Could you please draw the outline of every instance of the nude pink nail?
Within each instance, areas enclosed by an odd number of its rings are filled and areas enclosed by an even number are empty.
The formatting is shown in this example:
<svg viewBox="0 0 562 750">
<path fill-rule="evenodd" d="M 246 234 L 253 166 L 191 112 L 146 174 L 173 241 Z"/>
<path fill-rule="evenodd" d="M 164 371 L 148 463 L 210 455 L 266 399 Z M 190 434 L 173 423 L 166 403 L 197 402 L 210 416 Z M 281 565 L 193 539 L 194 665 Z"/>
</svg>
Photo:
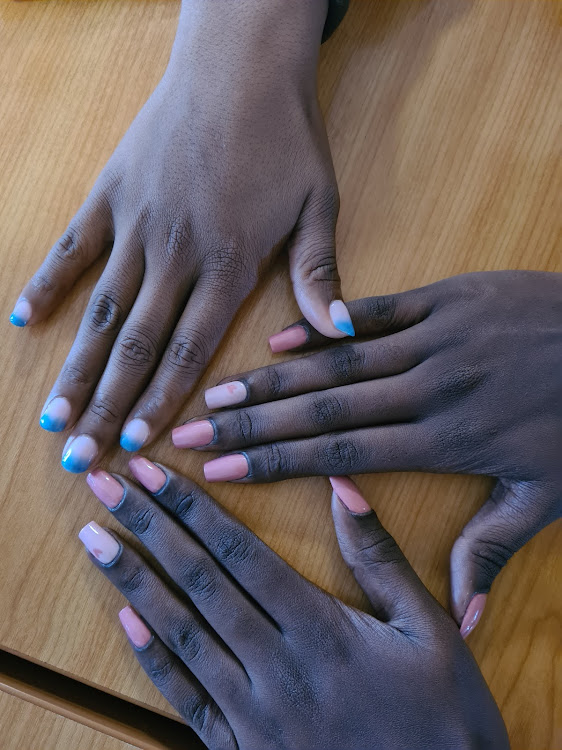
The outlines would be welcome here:
<svg viewBox="0 0 562 750">
<path fill-rule="evenodd" d="M 231 454 L 213 460 L 204 464 L 204 474 L 207 482 L 231 481 L 241 479 L 247 476 L 249 469 L 247 458 L 242 454 Z"/>
<path fill-rule="evenodd" d="M 127 606 L 119 612 L 119 619 L 128 637 L 135 647 L 140 648 L 144 648 L 148 643 L 153 635 L 136 612 L 129 606 Z"/>
<path fill-rule="evenodd" d="M 480 593 L 473 596 L 467 608 L 461 624 L 460 631 L 461 636 L 465 638 L 474 630 L 480 619 L 486 603 L 487 595 L 482 593 Z"/>
<path fill-rule="evenodd" d="M 279 353 L 304 345 L 306 343 L 308 338 L 306 330 L 301 325 L 296 325 L 269 337 L 269 343 L 272 353 Z"/>
<path fill-rule="evenodd" d="M 165 473 L 157 466 L 142 456 L 136 456 L 129 461 L 130 469 L 135 478 L 147 489 L 152 493 L 156 493 L 165 485 L 167 477 Z"/>
<path fill-rule="evenodd" d="M 104 505 L 110 509 L 115 508 L 122 500 L 124 493 L 124 488 L 113 476 L 102 470 L 95 470 L 87 475 L 86 480 L 87 484 L 96 496 Z"/>
<path fill-rule="evenodd" d="M 360 514 L 371 512 L 371 508 L 361 494 L 356 484 L 348 477 L 331 477 L 329 479 L 334 492 L 343 504 L 351 513 Z"/>
<path fill-rule="evenodd" d="M 205 391 L 205 401 L 208 408 L 213 409 L 225 407 L 243 402 L 247 397 L 247 390 L 245 384 L 239 381 L 231 382 L 216 386 Z"/>
<path fill-rule="evenodd" d="M 214 438 L 214 429 L 212 423 L 208 420 L 199 420 L 182 425 L 176 428 L 172 432 L 172 441 L 175 447 L 180 448 L 193 448 L 206 446 L 212 442 Z"/>
<path fill-rule="evenodd" d="M 109 564 L 116 558 L 120 550 L 120 545 L 116 539 L 104 529 L 95 522 L 91 522 L 82 528 L 78 535 L 88 551 L 103 564 Z"/>
</svg>

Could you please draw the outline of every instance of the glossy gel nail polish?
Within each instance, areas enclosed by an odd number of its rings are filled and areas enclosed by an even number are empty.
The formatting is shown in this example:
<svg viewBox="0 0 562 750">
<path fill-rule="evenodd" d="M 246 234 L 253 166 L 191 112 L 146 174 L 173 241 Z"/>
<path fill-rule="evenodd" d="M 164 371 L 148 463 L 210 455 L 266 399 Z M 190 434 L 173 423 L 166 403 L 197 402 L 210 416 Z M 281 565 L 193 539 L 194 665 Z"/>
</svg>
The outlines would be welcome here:
<svg viewBox="0 0 562 750">
<path fill-rule="evenodd" d="M 249 469 L 247 458 L 242 454 L 231 454 L 213 460 L 204 464 L 204 474 L 207 482 L 231 481 L 241 479 L 247 476 Z"/>
<path fill-rule="evenodd" d="M 123 449 L 129 452 L 136 452 L 144 445 L 149 436 L 149 426 L 145 421 L 139 418 L 136 418 L 127 424 L 120 437 L 120 444 Z"/>
<path fill-rule="evenodd" d="M 73 439 L 69 439 L 64 449 L 61 463 L 63 468 L 72 473 L 81 473 L 87 470 L 93 462 L 97 455 L 98 451 L 97 443 L 91 436 L 85 435 L 79 435 Z"/>
<path fill-rule="evenodd" d="M 482 593 L 480 593 L 473 596 L 467 608 L 461 624 L 460 631 L 461 636 L 465 638 L 474 630 L 480 619 L 486 603 L 487 595 Z"/>
<path fill-rule="evenodd" d="M 205 390 L 205 401 L 208 408 L 215 409 L 233 405 L 240 403 L 246 400 L 247 396 L 247 390 L 245 384 L 239 381 L 233 381 Z"/>
<path fill-rule="evenodd" d="M 172 441 L 175 447 L 182 449 L 203 447 L 210 444 L 214 439 L 214 428 L 212 423 L 208 420 L 197 420 L 199 421 L 190 422 L 175 428 L 172 432 Z"/>
<path fill-rule="evenodd" d="M 58 432 L 63 431 L 66 427 L 71 414 L 71 405 L 67 398 L 58 396 L 52 399 L 45 408 L 40 419 L 40 425 L 44 430 L 52 432 Z"/>
<path fill-rule="evenodd" d="M 340 331 L 349 336 L 355 336 L 355 330 L 346 306 L 341 300 L 333 300 L 329 307 L 330 316 L 335 327 Z"/>
<path fill-rule="evenodd" d="M 334 477 L 330 476 L 329 480 L 335 494 L 346 508 L 353 514 L 363 514 L 371 512 L 371 508 L 361 494 L 356 484 L 348 477 Z"/>
<path fill-rule="evenodd" d="M 119 612 L 119 619 L 129 639 L 136 648 L 144 648 L 149 642 L 152 636 L 151 632 L 146 626 L 137 613 L 129 605 Z"/>
<path fill-rule="evenodd" d="M 280 353 L 304 345 L 307 341 L 308 338 L 306 330 L 300 325 L 295 325 L 269 337 L 269 343 L 272 353 Z"/>
<path fill-rule="evenodd" d="M 102 470 L 96 470 L 86 476 L 86 482 L 95 495 L 104 505 L 110 509 L 114 508 L 122 501 L 124 494 L 124 488 L 115 478 L 108 473 Z"/>
<path fill-rule="evenodd" d="M 24 298 L 20 298 L 16 303 L 10 318 L 10 323 L 18 327 L 25 327 L 32 315 L 32 309 L 29 301 Z"/>
<path fill-rule="evenodd" d="M 129 461 L 130 469 L 134 477 L 147 489 L 152 493 L 155 493 L 162 489 L 167 479 L 166 474 L 158 466 L 141 456 L 136 456 Z"/>
<path fill-rule="evenodd" d="M 120 550 L 120 545 L 116 539 L 104 529 L 95 522 L 91 522 L 82 528 L 78 535 L 80 539 L 86 548 L 97 560 L 103 564 L 109 564 L 116 558 Z"/>
</svg>

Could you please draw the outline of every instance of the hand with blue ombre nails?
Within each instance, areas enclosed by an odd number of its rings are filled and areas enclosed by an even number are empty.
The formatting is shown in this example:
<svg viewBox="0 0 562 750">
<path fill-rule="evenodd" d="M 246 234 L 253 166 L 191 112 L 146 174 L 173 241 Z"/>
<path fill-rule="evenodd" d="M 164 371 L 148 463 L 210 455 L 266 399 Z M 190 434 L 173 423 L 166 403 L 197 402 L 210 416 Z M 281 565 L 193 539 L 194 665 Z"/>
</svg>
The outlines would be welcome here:
<svg viewBox="0 0 562 750">
<path fill-rule="evenodd" d="M 260 275 L 283 248 L 287 249 L 295 297 L 308 323 L 324 336 L 341 339 L 354 333 L 343 301 L 335 256 L 335 229 L 339 205 L 338 191 L 323 119 L 317 101 L 316 66 L 329 4 L 284 0 L 246 0 L 240 3 L 183 0 L 178 31 L 167 72 L 108 162 L 89 195 L 18 299 L 10 320 L 15 326 L 36 325 L 58 307 L 81 274 L 108 248 L 112 251 L 90 300 L 71 351 L 45 403 L 39 422 L 47 432 L 71 431 L 61 464 L 72 472 L 92 467 L 119 438 L 123 449 L 136 452 L 159 434 L 192 391 L 243 301 L 259 283 Z"/>
</svg>

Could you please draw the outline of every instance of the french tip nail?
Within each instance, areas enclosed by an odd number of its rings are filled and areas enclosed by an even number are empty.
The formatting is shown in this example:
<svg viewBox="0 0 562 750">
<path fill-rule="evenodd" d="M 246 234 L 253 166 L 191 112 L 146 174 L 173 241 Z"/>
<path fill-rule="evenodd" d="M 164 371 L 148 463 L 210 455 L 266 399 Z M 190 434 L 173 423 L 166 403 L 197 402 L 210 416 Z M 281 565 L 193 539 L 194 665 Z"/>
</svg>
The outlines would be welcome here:
<svg viewBox="0 0 562 750">
<path fill-rule="evenodd" d="M 90 467 L 97 455 L 98 449 L 96 441 L 90 435 L 79 435 L 71 440 L 67 447 L 65 447 L 61 461 L 62 468 L 71 473 L 82 473 Z"/>
<path fill-rule="evenodd" d="M 473 596 L 468 605 L 460 627 L 460 633 L 464 640 L 473 630 L 474 630 L 481 618 L 487 599 L 487 594 L 479 593 Z"/>
<path fill-rule="evenodd" d="M 335 300 L 330 303 L 329 309 L 332 322 L 335 328 L 348 336 L 353 337 L 355 336 L 355 330 L 348 310 L 345 304 L 342 300 Z"/>
<path fill-rule="evenodd" d="M 25 299 L 22 298 L 17 301 L 12 313 L 10 316 L 10 323 L 17 327 L 25 327 L 31 318 L 32 311 L 30 303 Z"/>
<path fill-rule="evenodd" d="M 129 452 L 136 452 L 144 446 L 150 434 L 150 429 L 148 425 L 143 419 L 136 418 L 127 424 L 120 437 L 120 444 L 123 449 Z"/>
<path fill-rule="evenodd" d="M 39 423 L 44 430 L 51 432 L 60 432 L 65 429 L 71 414 L 71 403 L 64 397 L 55 397 L 48 404 L 40 418 Z"/>
</svg>

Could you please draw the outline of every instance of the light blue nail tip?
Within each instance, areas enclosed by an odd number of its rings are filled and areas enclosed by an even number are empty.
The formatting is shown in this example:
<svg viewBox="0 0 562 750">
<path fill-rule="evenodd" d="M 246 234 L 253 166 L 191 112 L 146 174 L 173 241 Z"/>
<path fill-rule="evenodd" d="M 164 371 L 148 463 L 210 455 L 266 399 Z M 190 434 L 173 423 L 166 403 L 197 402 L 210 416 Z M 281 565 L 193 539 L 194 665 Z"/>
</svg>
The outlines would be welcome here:
<svg viewBox="0 0 562 750">
<path fill-rule="evenodd" d="M 63 458 L 61 462 L 62 467 L 67 471 L 71 473 L 82 473 L 88 469 L 92 461 L 87 458 L 75 456 L 73 456 L 71 452 L 68 452 Z"/>
<path fill-rule="evenodd" d="M 123 449 L 129 452 L 136 452 L 141 448 L 144 443 L 144 441 L 135 440 L 124 433 L 120 437 L 120 444 Z"/>
<path fill-rule="evenodd" d="M 347 321 L 343 320 L 344 321 L 334 321 L 334 326 L 339 330 L 349 336 L 355 336 L 355 330 L 351 321 Z"/>
<path fill-rule="evenodd" d="M 59 419 L 55 419 L 51 417 L 46 413 L 41 416 L 39 422 L 41 427 L 45 430 L 51 432 L 60 432 L 64 430 L 66 426 L 66 421 Z"/>
<path fill-rule="evenodd" d="M 27 321 L 17 315 L 13 313 L 10 316 L 10 323 L 15 326 L 20 327 L 25 327 L 27 323 Z"/>
</svg>

